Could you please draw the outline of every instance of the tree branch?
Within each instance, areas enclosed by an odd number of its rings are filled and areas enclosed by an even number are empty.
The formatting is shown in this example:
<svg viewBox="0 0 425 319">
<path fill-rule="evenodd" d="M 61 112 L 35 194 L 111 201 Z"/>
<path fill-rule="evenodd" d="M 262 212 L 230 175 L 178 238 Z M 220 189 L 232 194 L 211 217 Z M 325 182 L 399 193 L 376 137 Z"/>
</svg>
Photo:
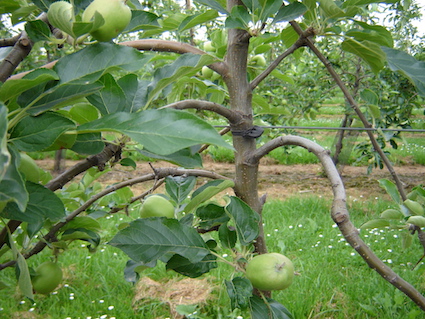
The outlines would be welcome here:
<svg viewBox="0 0 425 319">
<path fill-rule="evenodd" d="M 168 176 L 198 176 L 214 179 L 230 179 L 214 172 L 196 169 L 165 168 L 156 168 L 155 172 L 138 177 L 110 186 L 92 197 L 73 212 L 66 216 L 65 220 L 55 224 L 43 238 L 27 253 L 23 255 L 25 259 L 27 259 L 40 252 L 51 242 L 56 241 L 56 233 L 65 225 L 88 208 L 95 202 L 101 198 L 124 187 L 130 186 L 147 181 L 164 178 Z M 15 265 L 16 261 L 12 260 L 0 265 L 0 271 L 8 267 Z"/>
<path fill-rule="evenodd" d="M 32 49 L 33 43 L 24 30 L 19 36 L 19 39 L 15 43 L 12 49 L 9 53 L 0 64 L 0 82 L 5 82 L 11 75 L 18 66 L 28 55 Z"/>
<path fill-rule="evenodd" d="M 300 146 L 315 154 L 319 159 L 331 184 L 334 196 L 332 204 L 331 215 L 332 219 L 336 223 L 347 242 L 354 248 L 370 267 L 381 275 L 386 280 L 409 297 L 413 301 L 425 312 L 425 297 L 420 294 L 412 285 L 401 278 L 395 272 L 379 259 L 360 237 L 359 232 L 350 220 L 349 213 L 346 204 L 346 195 L 342 180 L 334 163 L 328 151 L 323 148 L 314 142 L 302 137 L 288 135 L 276 138 L 268 142 L 259 148 L 250 156 L 249 161 L 254 163 L 259 161 L 259 159 L 278 147 L 288 145 L 295 145 Z"/>
<path fill-rule="evenodd" d="M 305 46 L 306 44 L 305 39 L 314 35 L 315 35 L 313 28 L 309 28 L 299 36 L 299 39 L 289 48 L 282 54 L 277 57 L 266 69 L 253 80 L 250 84 L 252 90 L 257 87 L 260 83 L 262 81 L 275 69 L 276 69 L 280 62 L 301 47 Z"/>
<path fill-rule="evenodd" d="M 186 109 L 196 109 L 202 111 L 210 111 L 215 113 L 224 117 L 231 123 L 237 125 L 242 119 L 242 115 L 235 111 L 229 109 L 219 104 L 207 101 L 203 101 L 191 99 L 180 101 L 161 107 L 164 108 L 172 108 L 181 110 Z"/>
<path fill-rule="evenodd" d="M 365 116 L 361 111 L 358 106 L 356 102 L 338 74 L 337 74 L 332 65 L 327 59 L 320 51 L 315 45 L 311 39 L 307 38 L 306 40 L 306 44 L 325 66 L 343 93 L 346 99 L 349 104 L 353 109 L 362 122 L 365 128 L 371 128 L 372 126 L 368 121 Z M 395 171 L 393 166 L 380 146 L 374 135 L 372 131 L 366 131 L 366 132 L 376 152 L 378 153 L 394 180 L 401 197 L 404 201 L 407 197 L 405 191 L 403 187 L 403 184 Z M 303 31 L 299 25 L 294 21 L 290 21 L 291 25 L 298 34 L 303 34 Z"/>
<path fill-rule="evenodd" d="M 5 47 L 14 46 L 18 41 L 21 35 L 20 34 L 16 35 L 16 36 L 4 39 L 0 39 L 0 47 Z"/>
<path fill-rule="evenodd" d="M 118 153 L 119 153 L 123 145 L 107 144 L 103 151 L 96 155 L 91 156 L 80 162 L 75 165 L 47 183 L 45 187 L 52 191 L 55 191 L 61 188 L 75 177 L 85 171 L 94 166 L 98 166 L 101 170 L 107 161 L 108 161 Z M 23 222 L 15 220 L 9 220 L 8 224 L 1 230 L 0 235 L 0 249 L 6 242 L 7 230 L 9 229 L 12 234 L 19 226 Z"/>
</svg>

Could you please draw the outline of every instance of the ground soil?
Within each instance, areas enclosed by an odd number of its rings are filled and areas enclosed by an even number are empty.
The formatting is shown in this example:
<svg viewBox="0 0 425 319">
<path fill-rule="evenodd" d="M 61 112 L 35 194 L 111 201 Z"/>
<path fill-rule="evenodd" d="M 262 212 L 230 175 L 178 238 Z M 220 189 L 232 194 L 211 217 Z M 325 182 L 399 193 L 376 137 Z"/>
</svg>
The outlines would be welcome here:
<svg viewBox="0 0 425 319">
<path fill-rule="evenodd" d="M 332 191 L 328 180 L 324 175 L 320 164 L 297 165 L 279 165 L 267 160 L 260 164 L 259 183 L 259 187 L 260 195 L 267 194 L 268 198 L 282 199 L 299 194 L 310 194 L 326 196 L 332 196 Z M 368 176 L 366 167 L 340 166 L 339 170 L 345 186 L 348 198 L 371 197 L 377 197 L 386 196 L 385 192 L 379 185 L 378 180 L 383 178 L 392 179 L 387 169 L 375 169 Z M 115 183 L 146 174 L 151 173 L 152 169 L 149 163 L 143 162 L 139 162 L 135 171 L 131 168 L 117 165 L 109 172 L 103 176 L 100 181 L 105 184 Z M 416 185 L 425 183 L 425 166 L 418 165 L 397 166 L 395 169 L 405 186 L 407 191 Z M 206 158 L 203 169 L 212 171 L 228 177 L 234 177 L 234 165 L 230 163 L 218 163 Z M 49 160 L 38 161 L 39 165 L 45 169 L 51 170 L 53 167 L 53 162 Z M 137 185 L 132 190 L 136 194 L 143 191 L 152 186 L 148 185 Z M 157 162 L 150 164 L 154 167 L 164 167 L 173 166 L 168 163 L 162 162 Z M 77 162 L 66 161 L 65 168 L 69 168 Z"/>
</svg>

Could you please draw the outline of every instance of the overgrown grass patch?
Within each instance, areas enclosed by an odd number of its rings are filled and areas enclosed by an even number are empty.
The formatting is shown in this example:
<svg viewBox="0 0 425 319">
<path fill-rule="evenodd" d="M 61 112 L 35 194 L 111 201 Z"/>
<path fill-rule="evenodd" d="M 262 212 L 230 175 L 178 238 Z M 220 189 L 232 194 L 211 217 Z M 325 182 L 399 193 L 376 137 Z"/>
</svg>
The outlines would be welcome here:
<svg viewBox="0 0 425 319">
<path fill-rule="evenodd" d="M 368 267 L 358 254 L 345 241 L 330 216 L 330 200 L 321 197 L 298 196 L 282 201 L 274 200 L 267 202 L 264 208 L 265 232 L 269 251 L 283 253 L 293 260 L 298 275 L 288 290 L 273 293 L 273 297 L 287 307 L 297 319 L 310 318 L 383 318 L 418 318 L 422 313 L 416 305 Z M 2 274 L 10 287 L 0 291 L 0 318 L 24 318 L 30 314 L 34 318 L 140 318 L 149 319 L 170 317 L 170 305 L 159 298 L 154 298 L 134 305 L 135 287 L 124 280 L 123 269 L 128 258 L 119 250 L 105 244 L 117 231 L 117 225 L 137 217 L 118 213 L 102 219 L 104 241 L 94 254 L 86 250 L 86 242 L 74 242 L 67 251 L 59 255 L 59 261 L 64 270 L 65 278 L 62 286 L 54 293 L 47 296 L 36 295 L 35 304 L 23 299 L 15 287 L 14 268 L 5 269 Z M 413 246 L 403 251 L 401 247 L 401 231 L 373 229 L 361 232 L 361 236 L 382 260 L 421 291 L 425 292 L 424 264 L 412 270 L 412 266 L 424 253 L 415 239 Z M 219 267 L 201 278 L 207 278 L 216 289 L 211 292 L 212 298 L 207 305 L 194 305 L 199 318 L 249 318 L 246 314 L 239 311 L 231 312 L 229 300 L 221 282 L 232 277 L 232 268 L 228 265 L 219 263 Z M 368 219 L 377 217 L 382 210 L 392 206 L 390 202 L 380 199 L 365 201 L 361 198 L 351 198 L 349 204 L 352 219 L 357 228 Z M 160 263 L 157 267 L 144 270 L 141 275 L 161 283 L 184 278 L 174 272 L 165 270 L 165 265 Z M 27 261 L 33 267 L 51 257 L 51 251 L 47 250 Z"/>
</svg>

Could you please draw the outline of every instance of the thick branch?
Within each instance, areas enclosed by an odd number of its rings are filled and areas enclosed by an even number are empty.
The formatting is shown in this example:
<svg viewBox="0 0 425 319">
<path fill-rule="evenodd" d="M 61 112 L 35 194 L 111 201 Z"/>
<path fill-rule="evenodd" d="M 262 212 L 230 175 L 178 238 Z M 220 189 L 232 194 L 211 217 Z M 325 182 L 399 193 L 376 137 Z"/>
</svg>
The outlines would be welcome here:
<svg viewBox="0 0 425 319">
<path fill-rule="evenodd" d="M 386 280 L 409 297 L 413 301 L 425 312 L 425 297 L 420 294 L 412 285 L 401 278 L 395 272 L 379 259 L 360 237 L 357 229 L 350 220 L 349 213 L 346 204 L 346 195 L 342 180 L 334 163 L 328 151 L 323 148 L 319 145 L 307 139 L 301 137 L 288 135 L 274 139 L 265 144 L 254 153 L 249 160 L 255 163 L 262 157 L 278 147 L 288 145 L 295 145 L 300 146 L 315 154 L 319 159 L 324 168 L 326 175 L 330 181 L 333 191 L 334 196 L 331 213 L 332 218 L 339 228 L 344 237 L 347 241 L 360 255 L 364 259 L 368 266 L 377 272 Z"/>
<path fill-rule="evenodd" d="M 29 37 L 27 36 L 26 32 L 22 32 L 19 36 L 19 38 L 14 45 L 12 49 L 9 53 L 0 64 L 0 82 L 5 82 L 11 75 L 22 61 L 27 57 L 30 52 L 32 48 L 33 44 Z"/>
<path fill-rule="evenodd" d="M 349 104 L 354 110 L 362 122 L 365 128 L 371 128 L 372 126 L 361 111 L 358 106 L 348 89 L 334 69 L 331 64 L 315 45 L 311 39 L 306 39 L 306 44 L 313 52 L 325 66 L 337 84 L 340 88 Z M 404 201 L 407 197 L 402 183 L 394 169 L 393 166 L 380 146 L 374 135 L 372 131 L 366 131 L 371 142 L 376 152 L 378 153 L 394 180 L 401 197 L 402 197 Z M 291 21 L 291 25 L 298 34 L 302 34 L 303 32 L 299 25 L 295 21 Z"/>
<path fill-rule="evenodd" d="M 143 39 L 139 40 L 122 42 L 117 44 L 132 47 L 140 51 L 170 52 L 181 54 L 189 53 L 198 54 L 207 54 L 206 52 L 188 44 L 174 41 L 163 40 L 149 39 Z M 225 62 L 217 62 L 210 65 L 209 66 L 211 69 L 222 75 L 226 72 L 227 68 Z M 29 72 L 24 72 L 11 76 L 10 79 L 19 79 L 29 73 Z M 46 68 L 51 69 L 56 64 L 58 60 L 49 63 L 45 65 L 41 66 L 41 68 Z"/>
<path fill-rule="evenodd" d="M 4 39 L 0 39 L 0 47 L 5 47 L 14 46 L 18 41 L 21 35 L 19 34 L 13 37 Z"/>
<path fill-rule="evenodd" d="M 110 186 L 92 197 L 77 209 L 70 214 L 66 216 L 65 220 L 55 224 L 43 238 L 27 253 L 22 256 L 26 259 L 40 252 L 51 242 L 56 240 L 56 233 L 65 225 L 88 208 L 95 202 L 106 195 L 125 187 L 152 180 L 164 178 L 168 176 L 193 176 L 204 177 L 214 179 L 230 179 L 214 172 L 196 169 L 165 168 L 156 168 L 154 173 L 148 174 L 135 178 Z M 13 260 L 0 265 L 0 271 L 6 268 L 14 265 L 17 261 Z"/>
<path fill-rule="evenodd" d="M 190 99 L 176 102 L 165 106 L 162 108 L 172 108 L 181 110 L 186 109 L 196 109 L 202 111 L 210 111 L 222 116 L 226 118 L 230 123 L 235 124 L 239 123 L 242 119 L 242 116 L 238 113 L 223 106 L 219 104 L 207 101 L 203 101 Z"/>
</svg>

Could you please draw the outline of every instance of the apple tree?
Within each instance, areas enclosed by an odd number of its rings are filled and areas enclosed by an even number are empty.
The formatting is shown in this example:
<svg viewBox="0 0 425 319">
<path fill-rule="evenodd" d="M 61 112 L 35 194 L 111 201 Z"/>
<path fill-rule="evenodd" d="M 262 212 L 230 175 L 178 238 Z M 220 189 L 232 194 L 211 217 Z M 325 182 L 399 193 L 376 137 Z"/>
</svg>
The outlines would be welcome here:
<svg viewBox="0 0 425 319">
<path fill-rule="evenodd" d="M 69 241 L 86 240 L 93 251 L 100 241 L 99 224 L 89 212 L 97 211 L 97 218 L 114 212 L 134 210 L 142 205 L 141 216 L 118 231 L 109 244 L 124 251 L 129 257 L 126 272 L 135 273 L 139 266 L 154 267 L 157 262 L 166 263 L 166 268 L 189 277 L 198 277 L 217 267 L 217 261 L 234 265 L 235 275 L 224 282 L 233 308 L 249 309 L 253 318 L 292 318 L 290 312 L 271 296 L 270 290 L 287 288 L 293 278 L 292 263 L 284 255 L 274 264 L 267 258 L 253 269 L 267 268 L 283 282 L 276 286 L 259 284 L 248 272 L 257 255 L 282 256 L 277 252 L 268 252 L 262 226 L 262 208 L 267 198 L 258 192 L 258 168 L 263 157 L 278 147 L 290 145 L 306 148 L 320 159 L 334 193 L 331 216 L 348 242 L 362 256 L 366 263 L 425 310 L 425 298 L 381 261 L 359 237 L 357 228 L 350 221 L 343 184 L 329 152 L 310 140 L 290 135 L 276 137 L 262 144 L 257 142 L 264 129 L 254 123 L 254 106 L 263 101 L 257 89 L 271 79 L 285 81 L 286 75 L 276 67 L 284 60 L 309 50 L 315 55 L 365 127 L 372 127 L 344 82 L 326 57 L 326 41 L 319 41 L 329 36 L 341 38 L 341 49 L 364 60 L 375 74 L 388 65 L 394 71 L 401 71 L 415 83 L 419 94 L 424 94 L 423 64 L 402 51 L 394 49 L 390 32 L 366 18 L 368 5 L 378 2 L 373 0 L 336 2 L 329 0 L 318 2 L 308 0 L 297 2 L 234 0 L 223 1 L 200 0 L 180 11 L 178 2 L 156 6 L 135 1 L 105 0 L 83 1 L 34 1 L 22 7 L 14 1 L 2 0 L 3 23 L 24 23 L 25 29 L 15 35 L 11 31 L 0 41 L 2 58 L 0 66 L 0 214 L 3 226 L 0 235 L 1 261 L 0 270 L 14 266 L 17 270 L 17 283 L 25 296 L 32 299 L 37 276 L 32 279 L 26 260 L 48 248 L 58 259 Z M 145 156 L 170 162 L 180 167 L 157 168 L 152 165 L 153 172 L 104 188 L 95 180 L 114 165 L 137 165 L 130 157 L 122 158 L 123 152 L 138 146 Z M 25 156 L 26 152 L 44 152 L 65 149 L 86 156 L 84 160 L 54 178 Z M 231 178 L 203 170 L 200 154 L 210 145 L 232 148 L 235 155 L 235 176 Z M 368 132 L 371 142 L 394 177 L 396 189 L 404 201 L 406 196 L 402 185 L 372 132 Z M 156 181 L 149 193 L 133 194 L 130 186 L 147 181 Z M 227 126 L 220 134 L 207 121 L 211 118 L 225 122 Z M 274 47 L 283 48 L 268 65 L 264 55 Z M 225 204 L 219 204 L 213 199 L 227 189 L 235 193 L 224 197 Z M 197 176 L 212 179 L 201 187 L 196 184 Z M 231 260 L 222 258 L 221 249 L 231 251 Z M 230 133 L 232 141 L 231 146 L 219 135 Z M 153 194 L 161 184 L 165 184 L 165 194 Z M 71 183 L 78 174 L 84 174 L 80 183 Z M 215 232 L 215 240 L 201 234 Z M 24 61 L 34 59 L 28 68 Z M 16 240 L 17 228 L 22 235 Z M 30 55 L 38 51 L 37 58 Z"/>
</svg>

